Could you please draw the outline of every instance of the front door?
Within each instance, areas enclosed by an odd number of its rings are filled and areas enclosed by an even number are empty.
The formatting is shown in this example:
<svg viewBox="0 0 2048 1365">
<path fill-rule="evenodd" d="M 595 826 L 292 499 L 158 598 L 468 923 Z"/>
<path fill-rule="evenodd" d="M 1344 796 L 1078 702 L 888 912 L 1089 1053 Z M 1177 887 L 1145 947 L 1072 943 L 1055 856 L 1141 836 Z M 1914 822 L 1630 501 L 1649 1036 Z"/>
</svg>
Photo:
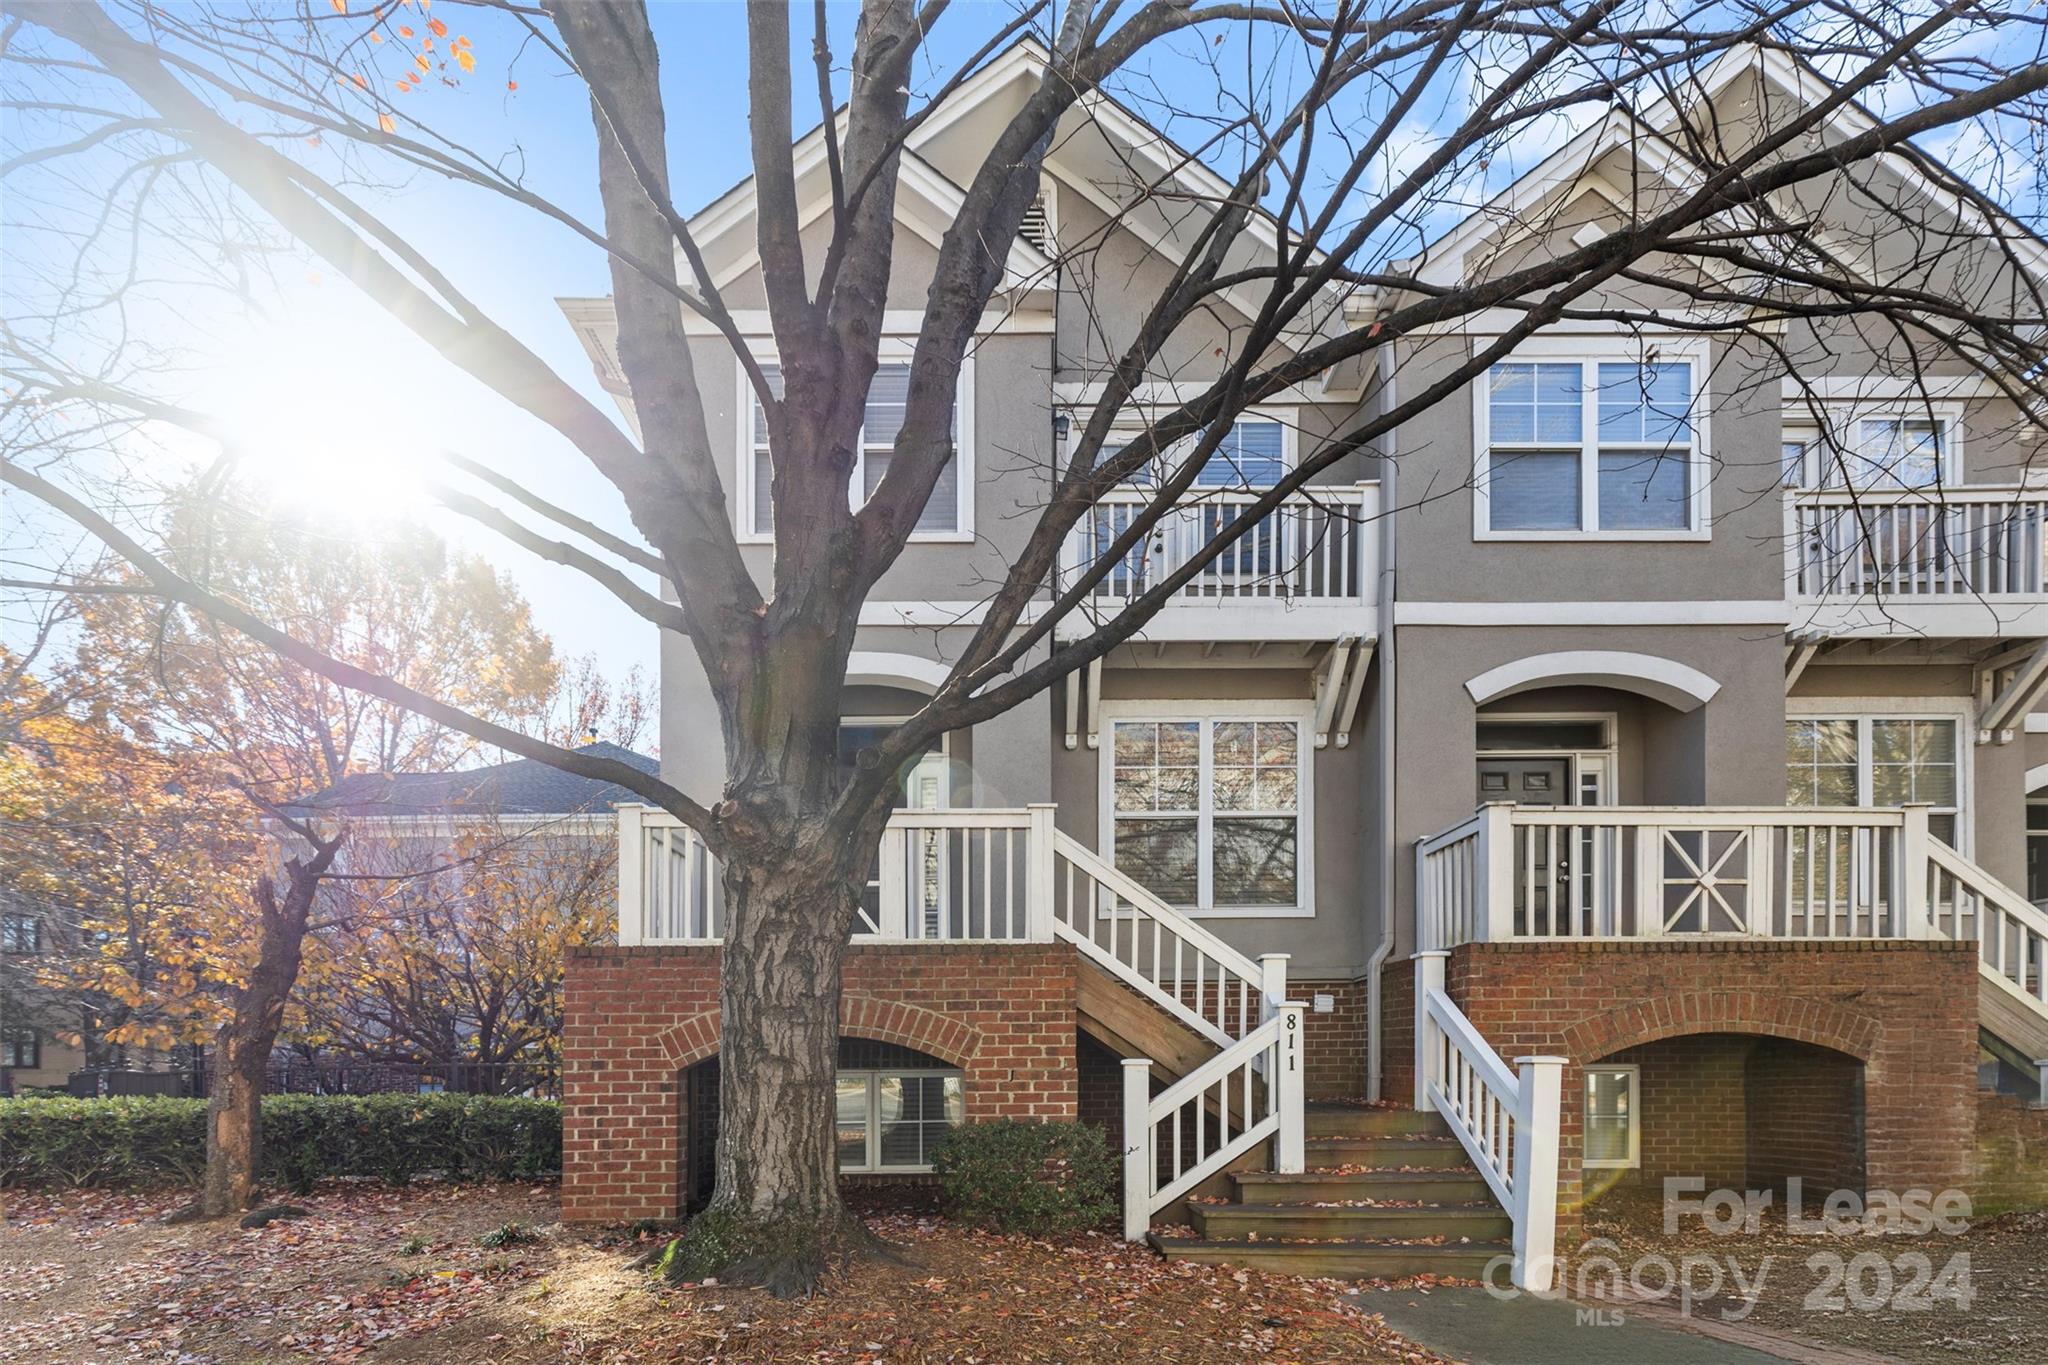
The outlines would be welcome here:
<svg viewBox="0 0 2048 1365">
<path fill-rule="evenodd" d="M 1527 826 L 1517 830 L 1514 854 L 1515 920 L 1517 934 L 1546 934 L 1571 931 L 1554 925 L 1553 908 L 1568 900 L 1572 858 L 1568 831 Z M 1478 759 L 1478 801 L 1511 801 L 1524 806 L 1574 805 L 1572 761 L 1565 757 L 1490 755 Z"/>
</svg>

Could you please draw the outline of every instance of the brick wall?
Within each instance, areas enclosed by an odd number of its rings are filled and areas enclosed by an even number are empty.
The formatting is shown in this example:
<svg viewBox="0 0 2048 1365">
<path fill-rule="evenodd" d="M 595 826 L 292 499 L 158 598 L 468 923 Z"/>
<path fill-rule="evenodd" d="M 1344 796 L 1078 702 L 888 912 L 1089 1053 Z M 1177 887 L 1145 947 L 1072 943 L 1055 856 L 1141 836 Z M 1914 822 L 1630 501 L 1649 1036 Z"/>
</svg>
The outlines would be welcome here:
<svg viewBox="0 0 2048 1365">
<path fill-rule="evenodd" d="M 1368 1044 L 1367 996 L 1364 980 L 1289 982 L 1288 997 L 1311 1007 L 1304 1014 L 1304 1093 L 1309 1100 L 1362 1098 L 1365 1094 Z M 1322 1015 L 1313 1011 L 1313 997 L 1319 993 L 1332 996 L 1334 1010 Z"/>
<path fill-rule="evenodd" d="M 680 1072 L 717 1051 L 719 950 L 714 947 L 610 947 L 573 952 L 565 974 L 563 1043 L 563 1219 L 581 1223 L 675 1217 L 681 1207 Z M 993 944 L 965 946 L 858 946 L 850 951 L 842 978 L 842 1033 L 909 1046 L 962 1068 L 968 1117 L 1075 1118 L 1077 1108 L 1074 1016 L 1076 955 L 1064 945 Z"/>
<path fill-rule="evenodd" d="M 1897 1190 L 1957 1186 L 1968 1172 L 1975 1113 L 1977 1002 L 1975 944 L 1930 943 L 1678 942 L 1470 944 L 1453 951 L 1446 978 L 1450 994 L 1504 1059 L 1540 1053 L 1566 1056 L 1560 1152 L 1560 1246 L 1578 1245 L 1583 1079 L 1579 1065 L 1672 1037 L 1715 1033 L 1761 1035 L 1833 1049 L 1864 1064 L 1865 1172 L 1869 1186 Z"/>
<path fill-rule="evenodd" d="M 1382 1071 L 1381 1098 L 1405 1106 L 1412 1104 L 1415 1084 L 1414 1049 L 1415 967 L 1413 961 L 1395 958 L 1386 962 L 1381 969 L 1381 1057 Z"/>
<path fill-rule="evenodd" d="M 1970 1189 L 1975 1215 L 1986 1216 L 2014 1209 L 2048 1208 L 2048 1108 L 2035 1107 L 2012 1095 L 1987 1091 L 1978 1095 L 1976 1140 Z"/>
<path fill-rule="evenodd" d="M 1784 1189 L 1789 1177 L 1800 1177 L 1810 1197 L 1821 1197 L 1835 1189 L 1861 1189 L 1866 1185 L 1865 1068 L 1846 1055 L 1771 1037 L 1757 1042 L 1750 1056 L 1746 1076 L 1746 1101 L 1749 1114 L 1748 1182 L 1751 1187 Z"/>
<path fill-rule="evenodd" d="M 1738 1035 L 1706 1034 L 1666 1039 L 1626 1049 L 1599 1060 L 1638 1066 L 1640 1167 L 1622 1177 L 1660 1187 L 1666 1176 L 1698 1175 L 1712 1187 L 1745 1187 L 1747 1134 L 1744 1069 L 1753 1040 Z M 1566 1105 L 1583 1107 L 1583 1080 L 1578 1089 L 1565 1092 Z M 1604 1169 L 1585 1173 L 1588 1184 L 1620 1172 Z"/>
</svg>

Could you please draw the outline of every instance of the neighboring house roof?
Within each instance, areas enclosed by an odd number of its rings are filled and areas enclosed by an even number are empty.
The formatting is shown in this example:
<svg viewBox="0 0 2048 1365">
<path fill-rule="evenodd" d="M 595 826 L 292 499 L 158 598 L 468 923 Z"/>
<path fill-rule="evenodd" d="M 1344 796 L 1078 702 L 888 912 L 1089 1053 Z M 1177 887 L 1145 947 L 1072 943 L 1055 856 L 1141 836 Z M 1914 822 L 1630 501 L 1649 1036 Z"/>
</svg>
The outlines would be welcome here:
<svg viewBox="0 0 2048 1365">
<path fill-rule="evenodd" d="M 643 799 L 622 786 L 579 776 L 534 759 L 520 759 L 495 765 L 437 773 L 370 773 L 354 775 L 285 808 L 294 815 L 346 815 L 396 818 L 464 812 L 497 815 L 547 815 L 606 814 L 619 804 Z M 660 772 L 658 760 L 605 741 L 576 746 L 575 753 L 620 761 L 652 776 Z"/>
</svg>

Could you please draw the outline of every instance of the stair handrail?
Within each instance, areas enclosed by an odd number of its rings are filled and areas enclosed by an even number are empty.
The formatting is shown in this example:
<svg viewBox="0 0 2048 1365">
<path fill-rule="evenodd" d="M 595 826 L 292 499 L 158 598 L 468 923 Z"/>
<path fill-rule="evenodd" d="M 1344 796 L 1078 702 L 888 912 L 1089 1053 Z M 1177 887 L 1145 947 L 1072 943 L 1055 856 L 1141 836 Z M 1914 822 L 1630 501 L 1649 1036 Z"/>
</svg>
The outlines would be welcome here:
<svg viewBox="0 0 2048 1365">
<path fill-rule="evenodd" d="M 1208 931 L 1063 831 L 1054 831 L 1053 845 L 1057 858 L 1066 862 L 1069 875 L 1054 889 L 1051 919 L 1053 936 L 1071 944 L 1218 1047 L 1228 1048 L 1273 1014 L 1284 997 L 1284 965 L 1269 958 L 1257 962 Z M 1206 1017 L 1201 1009 L 1205 991 L 1214 990 L 1215 1018 Z M 1090 882 L 1085 896 L 1077 894 L 1071 875 L 1077 870 Z M 1110 940 L 1106 947 L 1095 934 L 1098 919 L 1106 916 Z M 1166 972 L 1168 944 L 1172 946 L 1173 990 L 1160 979 Z M 1182 949 L 1194 953 L 1195 979 L 1188 982 Z M 1139 927 L 1148 928 L 1152 973 L 1143 969 L 1145 937 Z M 1108 891 L 1119 903 L 1103 910 L 1096 889 Z M 1237 1003 L 1234 1028 L 1230 1006 L 1233 978 Z M 1192 984 L 1196 1002 L 1191 1006 L 1183 996 Z M 1119 933 L 1120 916 L 1128 919 L 1129 933 Z M 1216 967 L 1213 980 L 1203 963 Z M 1121 954 L 1120 947 L 1129 948 L 1130 961 Z"/>
<path fill-rule="evenodd" d="M 1951 939 L 1964 939 L 1962 905 L 1942 895 L 1941 877 L 1944 873 L 1977 900 L 1974 929 L 1979 946 L 1980 976 L 1994 983 L 2037 1015 L 2048 1021 L 2048 914 L 1935 835 L 1926 840 L 1928 863 L 1925 932 Z M 1944 904 L 1954 907 L 1944 914 Z M 2027 980 L 2032 967 L 2032 984 Z"/>
<path fill-rule="evenodd" d="M 1519 1073 L 1508 1066 L 1442 987 L 1443 952 L 1417 954 L 1416 1108 L 1440 1113 L 1513 1222 L 1514 1284 L 1538 1292 L 1549 1290 L 1553 1279 L 1561 1117 L 1563 1056 L 1518 1056 Z"/>
<path fill-rule="evenodd" d="M 1305 1169 L 1305 1095 L 1302 1053 L 1304 1005 L 1287 1001 L 1262 1023 L 1152 1096 L 1149 1058 L 1124 1060 L 1124 1236 L 1129 1242 L 1143 1239 L 1154 1215 L 1219 1173 L 1260 1142 L 1273 1140 L 1273 1170 L 1297 1174 Z M 1162 1139 L 1169 1155 L 1171 1174 L 1162 1185 L 1159 1170 Z M 1240 1086 L 1238 1131 L 1232 1134 L 1232 1086 Z M 1188 1161 L 1187 1138 L 1194 1141 L 1193 1161 Z M 1216 1128 L 1214 1145 L 1209 1142 L 1212 1120 Z M 1192 1128 L 1183 1121 L 1192 1113 Z"/>
</svg>

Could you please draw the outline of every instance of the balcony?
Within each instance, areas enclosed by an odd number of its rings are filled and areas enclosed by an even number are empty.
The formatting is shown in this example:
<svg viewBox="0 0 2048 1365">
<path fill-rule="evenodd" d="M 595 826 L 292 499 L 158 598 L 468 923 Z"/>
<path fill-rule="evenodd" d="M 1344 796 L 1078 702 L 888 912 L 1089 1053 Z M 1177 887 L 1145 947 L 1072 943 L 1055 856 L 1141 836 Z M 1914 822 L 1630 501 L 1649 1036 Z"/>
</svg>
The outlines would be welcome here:
<svg viewBox="0 0 2048 1365">
<path fill-rule="evenodd" d="M 1840 637 L 2015 637 L 2048 635 L 2048 489 L 2019 485 L 1971 486 L 1908 490 L 1801 489 L 1787 496 L 1787 594 L 1794 632 Z"/>
<path fill-rule="evenodd" d="M 1286 641 L 1310 642 L 1376 636 L 1379 484 L 1310 487 L 1292 495 L 1184 584 L 1135 638 L 1149 642 Z M 1094 586 L 1085 607 L 1060 624 L 1060 635 L 1072 639 L 1177 573 L 1206 546 L 1232 527 L 1259 493 L 1211 488 L 1192 492 Z M 1058 583 L 1071 584 L 1143 513 L 1153 496 L 1145 489 L 1118 490 L 1102 498 L 1068 537 Z"/>
</svg>

